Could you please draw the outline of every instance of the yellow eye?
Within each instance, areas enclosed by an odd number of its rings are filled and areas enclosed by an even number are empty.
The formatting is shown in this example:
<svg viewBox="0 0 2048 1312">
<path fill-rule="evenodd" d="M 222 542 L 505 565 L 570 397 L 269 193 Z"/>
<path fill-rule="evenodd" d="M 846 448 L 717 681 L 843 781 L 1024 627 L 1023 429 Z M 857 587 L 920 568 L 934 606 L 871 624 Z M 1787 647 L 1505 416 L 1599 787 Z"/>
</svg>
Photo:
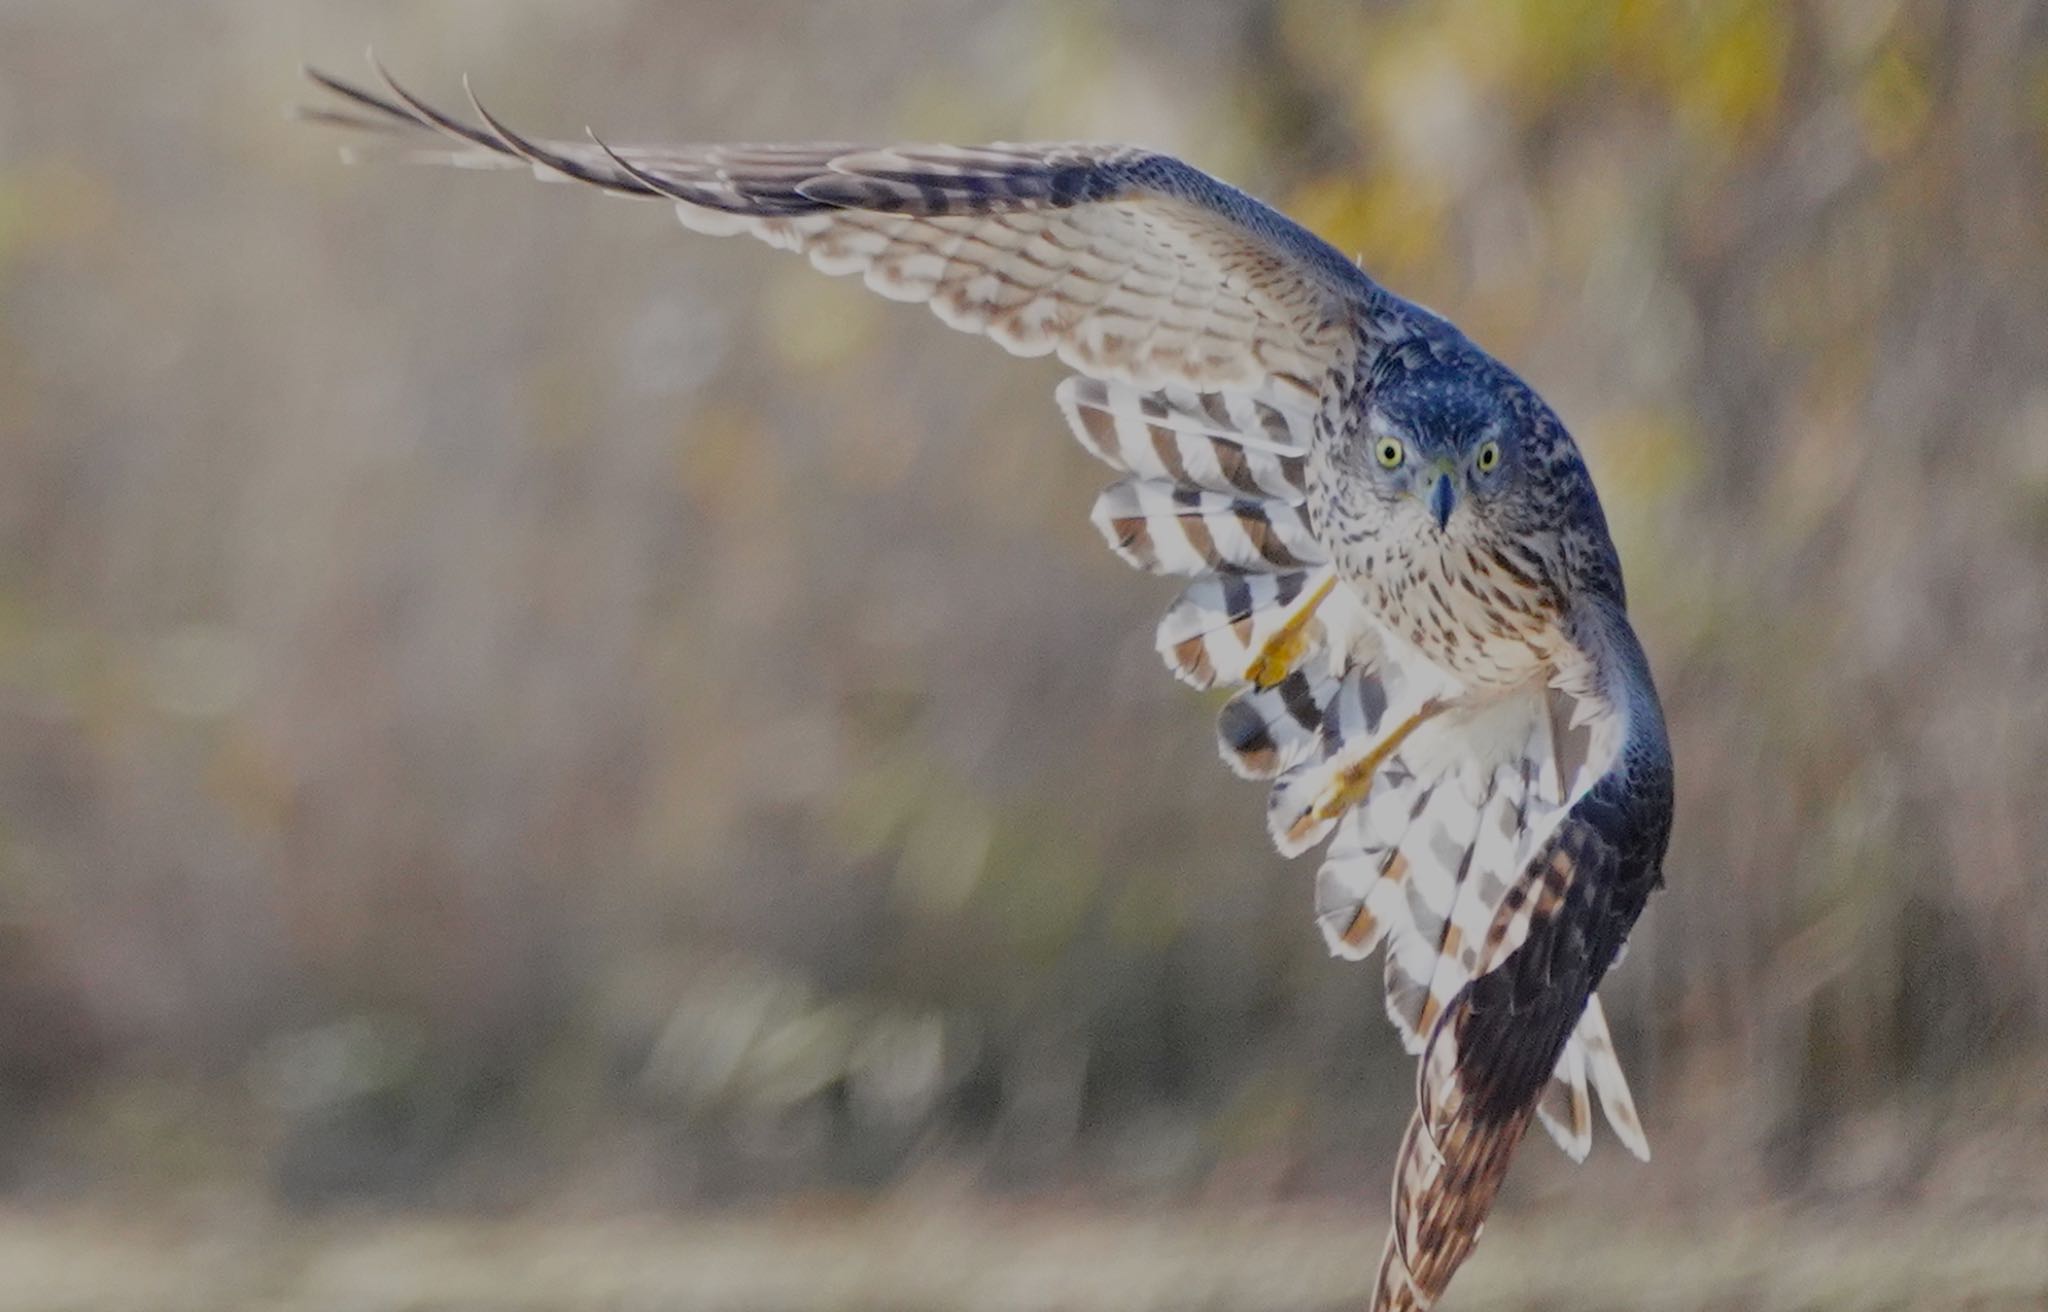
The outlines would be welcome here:
<svg viewBox="0 0 2048 1312">
<path fill-rule="evenodd" d="M 1405 454 L 1404 447 L 1400 441 L 1391 437 L 1382 437 L 1375 445 L 1375 456 L 1381 466 L 1388 469 L 1394 469 L 1402 464 Z"/>
<path fill-rule="evenodd" d="M 1497 442 L 1488 441 L 1479 448 L 1476 458 L 1476 467 L 1480 473 L 1490 473 L 1499 466 L 1501 458 L 1501 448 Z"/>
</svg>

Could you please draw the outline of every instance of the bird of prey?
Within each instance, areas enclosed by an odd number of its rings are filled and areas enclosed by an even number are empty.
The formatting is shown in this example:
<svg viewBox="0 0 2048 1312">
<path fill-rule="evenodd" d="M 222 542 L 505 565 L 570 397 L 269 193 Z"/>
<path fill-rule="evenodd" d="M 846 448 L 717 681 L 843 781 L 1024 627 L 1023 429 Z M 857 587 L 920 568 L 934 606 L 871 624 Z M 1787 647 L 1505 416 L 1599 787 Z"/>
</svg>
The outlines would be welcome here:
<svg viewBox="0 0 2048 1312">
<path fill-rule="evenodd" d="M 1333 954 L 1357 960 L 1383 947 L 1387 1012 L 1418 1063 L 1417 1105 L 1400 1148 L 1375 1308 L 1430 1308 L 1473 1246 L 1518 1142 L 1535 1119 L 1577 1160 L 1589 1149 L 1594 1097 L 1624 1144 L 1648 1152 L 1595 990 L 1658 883 L 1674 805 L 1669 744 L 1650 670 L 1627 616 L 1621 570 L 1588 470 L 1563 424 L 1534 391 L 1440 316 L 1384 290 L 1342 254 L 1271 208 L 1177 159 L 1126 145 L 613 145 L 527 139 L 469 100 L 473 121 L 437 109 L 393 82 L 372 59 L 382 85 L 372 90 L 308 70 L 333 100 L 310 117 L 382 134 L 392 154 L 463 166 L 506 165 L 673 204 L 688 229 L 759 238 L 1025 356 L 1055 355 L 1072 370 L 1055 397 L 1076 439 L 1118 473 L 1092 512 L 1110 547 L 1137 569 L 1189 579 L 1157 627 L 1157 649 L 1173 673 L 1196 688 L 1236 688 L 1219 715 L 1221 755 L 1239 775 L 1272 782 L 1266 818 L 1274 844 L 1290 857 L 1324 845 L 1313 912 Z"/>
</svg>

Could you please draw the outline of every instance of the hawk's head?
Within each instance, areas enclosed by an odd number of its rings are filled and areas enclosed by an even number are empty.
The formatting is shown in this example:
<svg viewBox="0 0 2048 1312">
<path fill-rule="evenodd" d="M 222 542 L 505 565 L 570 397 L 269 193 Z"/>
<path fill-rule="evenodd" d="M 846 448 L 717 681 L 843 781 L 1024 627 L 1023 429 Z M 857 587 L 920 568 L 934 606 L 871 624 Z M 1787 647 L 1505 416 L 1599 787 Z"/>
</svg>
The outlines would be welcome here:
<svg viewBox="0 0 2048 1312">
<path fill-rule="evenodd" d="M 1455 521 L 1487 521 L 1504 496 L 1512 493 L 1522 473 L 1522 445 L 1512 412 L 1488 383 L 1450 370 L 1411 372 L 1391 379 L 1373 392 L 1347 465 L 1385 505 L 1400 530 L 1451 533 Z"/>
</svg>

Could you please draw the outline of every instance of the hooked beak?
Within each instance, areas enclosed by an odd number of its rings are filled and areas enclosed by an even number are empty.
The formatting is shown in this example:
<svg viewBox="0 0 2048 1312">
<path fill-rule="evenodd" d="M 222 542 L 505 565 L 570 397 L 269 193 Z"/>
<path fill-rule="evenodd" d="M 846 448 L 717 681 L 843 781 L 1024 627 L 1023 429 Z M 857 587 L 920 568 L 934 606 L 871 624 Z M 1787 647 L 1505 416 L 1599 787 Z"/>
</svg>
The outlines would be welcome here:
<svg viewBox="0 0 2048 1312">
<path fill-rule="evenodd" d="M 1441 468 L 1427 498 L 1428 506 L 1440 529 L 1444 529 L 1455 506 L 1456 494 L 1452 470 Z"/>
</svg>

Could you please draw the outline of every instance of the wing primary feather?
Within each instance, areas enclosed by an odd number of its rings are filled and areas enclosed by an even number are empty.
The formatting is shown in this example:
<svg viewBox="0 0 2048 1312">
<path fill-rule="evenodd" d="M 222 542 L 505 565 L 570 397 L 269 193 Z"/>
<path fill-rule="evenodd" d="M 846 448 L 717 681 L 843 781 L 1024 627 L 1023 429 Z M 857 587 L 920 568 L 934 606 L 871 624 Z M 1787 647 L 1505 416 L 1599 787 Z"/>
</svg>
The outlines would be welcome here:
<svg viewBox="0 0 2048 1312">
<path fill-rule="evenodd" d="M 700 205 L 710 208 L 724 208 L 698 196 L 685 193 L 675 184 L 635 165 L 596 134 L 594 130 L 586 125 L 585 132 L 590 141 L 612 161 L 614 165 L 645 189 L 645 194 L 664 196 L 686 204 Z"/>
<path fill-rule="evenodd" d="M 596 181 L 585 172 L 568 166 L 560 156 L 548 154 L 501 122 L 484 107 L 475 91 L 470 76 L 465 72 L 460 79 L 463 92 L 474 114 L 481 119 L 503 149 L 536 165 L 564 173 L 584 181 Z"/>
<path fill-rule="evenodd" d="M 421 125 L 495 153 L 509 154 L 503 144 L 484 132 L 438 110 L 403 87 L 378 59 L 373 51 L 366 51 L 366 57 L 376 75 L 405 108 L 397 112 Z M 389 111 L 395 108 L 381 99 L 356 90 L 336 80 L 319 75 L 322 84 L 341 91 L 362 103 L 380 106 Z"/>
<path fill-rule="evenodd" d="M 482 104 L 473 90 L 470 77 L 466 74 L 461 78 L 464 93 L 476 115 L 482 119 L 505 152 L 527 161 L 536 167 L 605 189 L 640 194 L 651 194 L 640 189 L 646 184 L 626 185 L 613 175 L 597 172 L 566 154 L 545 149 L 514 131 L 490 113 Z"/>
<path fill-rule="evenodd" d="M 377 111 L 391 121 L 378 125 L 383 130 L 393 130 L 402 125 L 440 129 L 430 120 L 422 122 L 420 115 L 398 103 L 388 100 L 358 86 L 335 77 L 314 66 L 301 65 L 302 75 L 319 86 L 361 107 Z M 330 111 L 308 110 L 309 116 L 319 118 Z M 365 52 L 375 68 L 376 62 L 374 52 Z M 468 140 L 466 133 L 453 134 Z"/>
<path fill-rule="evenodd" d="M 512 161 L 613 192 L 676 200 L 686 226 L 718 235 L 744 234 L 808 256 L 826 273 L 867 273 L 869 286 L 896 299 L 921 300 L 949 326 L 984 335 L 1018 355 L 1054 353 L 1085 374 L 1143 388 L 1264 397 L 1312 414 L 1322 380 L 1345 367 L 1360 340 L 1401 331 L 1406 310 L 1327 244 L 1261 202 L 1181 161 L 1134 146 L 1074 143 L 969 147 L 832 143 L 750 146 L 613 147 L 602 140 L 566 142 L 526 137 L 481 104 L 465 79 L 469 118 L 439 110 L 401 84 L 371 52 L 369 90 L 309 67 L 308 80 L 346 104 L 308 117 L 361 132 L 415 126 L 458 143 L 448 154 L 409 153 L 400 158 L 462 166 Z M 1251 429 L 1237 445 L 1246 453 L 1261 451 L 1261 434 Z M 877 214 L 902 217 L 900 229 L 876 229 Z M 904 282 L 897 272 L 908 260 L 927 270 Z"/>
</svg>

